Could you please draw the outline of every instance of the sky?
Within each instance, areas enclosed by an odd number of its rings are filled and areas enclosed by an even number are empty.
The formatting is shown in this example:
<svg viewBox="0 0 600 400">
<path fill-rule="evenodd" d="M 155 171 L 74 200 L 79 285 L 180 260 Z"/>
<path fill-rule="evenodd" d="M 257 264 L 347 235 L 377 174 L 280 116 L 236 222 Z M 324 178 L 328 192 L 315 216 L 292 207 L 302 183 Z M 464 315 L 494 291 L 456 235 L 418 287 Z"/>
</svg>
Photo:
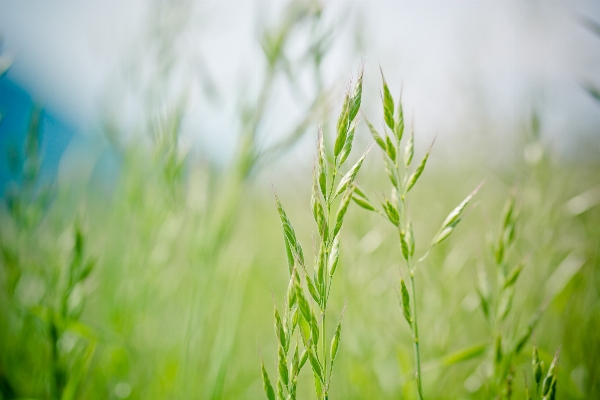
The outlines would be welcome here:
<svg viewBox="0 0 600 400">
<path fill-rule="evenodd" d="M 600 22 L 600 6 L 594 1 L 339 1 L 324 3 L 325 21 L 336 28 L 331 53 L 323 60 L 324 82 L 341 94 L 350 77 L 355 76 L 361 64 L 365 65 L 365 112 L 377 119 L 380 78 L 378 68 L 384 69 L 390 88 L 403 88 L 403 100 L 421 135 L 423 147 L 435 136 L 447 153 L 460 143 L 461 149 L 494 148 L 515 140 L 533 110 L 540 112 L 545 139 L 568 155 L 583 151 L 599 153 L 600 105 L 581 88 L 586 81 L 600 85 L 600 38 L 582 23 L 583 16 Z M 77 132 L 93 141 L 108 115 L 128 130 L 137 130 L 136 121 L 145 104 L 139 98 L 149 95 L 144 86 L 151 86 L 157 63 L 154 51 L 166 31 L 179 33 L 173 47 L 166 50 L 179 65 L 165 90 L 167 101 L 185 91 L 189 102 L 183 141 L 206 147 L 210 153 L 230 157 L 236 138 L 235 113 L 243 90 L 253 94 L 259 85 L 263 61 L 257 37 L 263 23 L 275 23 L 285 2 L 277 1 L 177 2 L 158 18 L 156 1 L 0 1 L 0 34 L 4 40 L 1 49 L 15 58 L 7 77 Z M 272 115 L 265 123 L 265 140 L 271 140 L 285 127 L 286 119 L 297 118 L 302 109 L 283 88 L 271 99 Z M 207 81 L 217 90 L 211 98 Z"/>
</svg>

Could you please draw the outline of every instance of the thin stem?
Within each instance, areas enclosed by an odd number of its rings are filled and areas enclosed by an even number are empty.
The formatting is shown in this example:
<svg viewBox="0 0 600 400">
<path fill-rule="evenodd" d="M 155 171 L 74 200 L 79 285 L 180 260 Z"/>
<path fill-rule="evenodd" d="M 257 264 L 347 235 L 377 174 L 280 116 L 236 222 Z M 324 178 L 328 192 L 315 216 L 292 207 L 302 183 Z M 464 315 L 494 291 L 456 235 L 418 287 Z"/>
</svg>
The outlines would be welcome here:
<svg viewBox="0 0 600 400">
<path fill-rule="evenodd" d="M 419 262 L 426 258 L 429 253 L 429 251 L 420 259 L 418 259 L 415 267 L 411 266 L 411 256 L 409 255 L 406 261 L 407 267 L 409 272 L 411 292 L 413 321 L 410 325 L 412 330 L 416 367 L 416 375 L 417 389 L 419 400 L 423 400 L 421 373 L 421 365 L 420 348 L 418 330 L 418 320 L 416 296 L 416 290 L 414 280 L 414 271 Z M 409 216 L 408 216 L 406 200 L 406 193 L 404 192 L 403 181 L 406 177 L 408 172 L 406 166 L 404 168 L 404 177 L 400 180 L 400 169 L 397 160 L 395 165 L 399 175 L 398 184 L 396 188 L 400 197 L 399 202 L 401 217 L 401 221 L 408 221 Z M 401 230 L 401 226 L 398 226 L 400 237 L 402 236 Z M 398 143 L 398 149 L 400 148 Z"/>
<path fill-rule="evenodd" d="M 331 282 L 327 268 L 327 263 L 323 268 L 325 269 L 323 273 L 323 280 L 324 293 L 322 317 L 322 334 L 321 334 L 323 358 L 324 358 L 323 369 L 324 377 L 323 394 L 326 399 L 328 391 L 327 371 L 328 367 L 326 343 L 326 316 L 327 304 Z M 331 211 L 331 198 L 335 184 L 335 181 L 337 173 L 337 164 L 333 170 L 333 176 L 331 182 L 331 189 L 326 202 L 327 213 L 326 217 L 327 223 L 329 226 Z M 325 260 L 328 260 L 329 256 L 329 236 L 325 241 Z"/>
<path fill-rule="evenodd" d="M 409 274 L 410 278 L 411 293 L 413 301 L 413 315 L 414 315 L 412 327 L 413 327 L 414 351 L 415 351 L 416 367 L 417 370 L 416 375 L 418 395 L 420 400 L 423 400 L 422 390 L 420 350 L 419 342 L 418 329 L 418 325 L 416 297 L 416 293 L 414 279 L 414 274 L 412 269 Z"/>
<path fill-rule="evenodd" d="M 323 389 L 326 397 L 327 393 L 327 389 L 326 385 L 327 381 L 327 362 L 326 339 L 326 315 L 328 295 L 328 290 L 326 290 L 324 294 L 325 294 L 323 301 L 322 324 L 322 349 L 324 360 L 323 366 L 324 378 L 324 384 Z M 323 281 L 324 288 L 328 288 L 328 283 L 330 284 L 330 280 L 328 281 L 328 271 L 324 270 L 323 276 L 324 282 Z M 326 245 L 326 261 L 328 258 L 328 251 Z M 329 220 L 329 205 L 327 219 Z"/>
<path fill-rule="evenodd" d="M 323 369 L 324 375 L 324 389 L 326 395 L 327 393 L 327 387 L 325 386 L 327 382 L 327 361 L 326 340 L 326 305 L 327 299 L 325 299 L 325 305 L 323 313 L 322 338 L 322 348 L 324 359 Z"/>
</svg>

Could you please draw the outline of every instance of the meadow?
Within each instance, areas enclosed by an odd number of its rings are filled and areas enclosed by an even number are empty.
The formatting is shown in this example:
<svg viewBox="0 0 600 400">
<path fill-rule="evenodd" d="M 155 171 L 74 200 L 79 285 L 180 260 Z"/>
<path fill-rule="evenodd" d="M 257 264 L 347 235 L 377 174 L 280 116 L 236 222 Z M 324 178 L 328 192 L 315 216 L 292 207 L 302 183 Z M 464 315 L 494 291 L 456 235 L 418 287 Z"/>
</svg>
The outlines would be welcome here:
<svg viewBox="0 0 600 400">
<path fill-rule="evenodd" d="M 0 216 L 0 399 L 323 399 L 513 399 L 529 398 L 600 399 L 600 228 L 600 159 L 575 159 L 561 156 L 544 140 L 544 123 L 535 112 L 525 112 L 523 130 L 516 133 L 509 162 L 491 166 L 474 157 L 459 163 L 422 138 L 402 110 L 399 87 L 391 86 L 375 68 L 355 66 L 345 93 L 327 94 L 315 72 L 315 94 L 306 112 L 280 141 L 265 145 L 260 134 L 276 79 L 289 79 L 283 49 L 299 24 L 318 24 L 319 15 L 308 9 L 294 10 L 263 35 L 265 78 L 255 98 L 241 109 L 234 155 L 227 163 L 178 151 L 182 112 L 177 103 L 151 115 L 141 132 L 144 141 L 118 141 L 108 127 L 105 133 L 121 168 L 109 187 L 91 182 L 39 182 L 40 168 L 38 112 L 34 109 L 21 163 L 15 167 L 15 185 L 4 195 Z M 323 54 L 312 46 L 305 67 L 318 72 Z M 305 138 L 315 145 L 291 157 L 296 145 Z M 298 167 L 287 161 L 300 157 L 307 161 Z"/>
</svg>

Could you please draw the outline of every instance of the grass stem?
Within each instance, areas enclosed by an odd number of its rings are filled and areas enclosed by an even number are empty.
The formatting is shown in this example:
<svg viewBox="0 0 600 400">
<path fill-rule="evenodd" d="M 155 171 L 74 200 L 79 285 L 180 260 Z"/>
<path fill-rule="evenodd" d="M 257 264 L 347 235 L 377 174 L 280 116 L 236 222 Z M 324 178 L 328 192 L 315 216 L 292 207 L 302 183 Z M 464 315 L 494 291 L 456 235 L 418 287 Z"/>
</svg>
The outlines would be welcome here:
<svg viewBox="0 0 600 400">
<path fill-rule="evenodd" d="M 414 348 L 416 364 L 416 378 L 419 400 L 423 400 L 422 387 L 421 370 L 420 347 L 419 343 L 418 326 L 417 308 L 416 299 L 416 292 L 414 280 L 414 273 L 411 269 L 410 274 L 410 280 L 411 294 L 413 301 L 413 322 L 412 326 L 413 330 Z"/>
</svg>

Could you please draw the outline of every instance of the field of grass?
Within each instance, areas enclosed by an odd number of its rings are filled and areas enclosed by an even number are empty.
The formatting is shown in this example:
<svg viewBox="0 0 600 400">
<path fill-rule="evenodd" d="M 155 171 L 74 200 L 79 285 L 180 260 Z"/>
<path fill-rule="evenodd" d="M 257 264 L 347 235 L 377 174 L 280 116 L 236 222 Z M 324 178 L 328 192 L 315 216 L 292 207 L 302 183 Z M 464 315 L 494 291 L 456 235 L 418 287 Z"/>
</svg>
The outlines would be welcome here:
<svg viewBox="0 0 600 400">
<path fill-rule="evenodd" d="M 291 16 L 265 43 L 265 78 L 257 103 L 243 111 L 235 154 L 229 164 L 203 162 L 177 152 L 180 115 L 176 109 L 143 134 L 151 138 L 144 147 L 134 143 L 114 145 L 121 170 L 110 188 L 93 184 L 56 182 L 48 188 L 37 181 L 39 136 L 34 111 L 18 181 L 0 207 L 0 399 L 262 399 L 272 384 L 275 395 L 292 393 L 292 364 L 301 362 L 303 349 L 310 349 L 297 378 L 297 399 L 500 399 L 543 398 L 544 385 L 550 387 L 547 399 L 600 399 L 600 161 L 562 159 L 547 146 L 536 115 L 516 137 L 512 161 L 493 167 L 469 160 L 459 163 L 438 157 L 434 143 L 426 165 L 422 160 L 429 147 L 415 130 L 412 151 L 410 120 L 401 116 L 398 97 L 388 98 L 380 75 L 359 75 L 383 93 L 383 102 L 372 92 L 361 100 L 356 76 L 346 104 L 342 97 L 331 100 L 331 115 L 321 111 L 324 94 L 320 85 L 305 118 L 296 124 L 282 142 L 263 149 L 258 133 L 275 80 L 285 76 L 281 48 L 297 20 L 315 18 L 311 13 Z M 339 205 L 348 207 L 337 244 L 312 221 L 316 196 L 323 202 L 332 233 Z M 302 155 L 310 167 L 295 167 L 284 158 L 304 133 L 314 138 L 315 149 Z M 331 196 L 341 178 L 366 153 L 365 160 L 353 181 Z M 555 358 L 554 372 L 536 388 L 534 352 L 544 364 L 542 382 Z M 388 127 L 377 128 L 382 145 L 375 141 L 366 120 L 385 120 Z M 331 286 L 318 305 L 308 285 Z M 282 390 L 281 347 L 289 347 L 285 384 Z M 339 245 L 339 254 L 334 277 L 327 260 Z M 282 229 L 282 209 L 294 230 L 294 239 Z M 345 162 L 338 162 L 345 152 L 350 133 L 356 138 Z M 367 197 L 380 214 L 360 208 Z M 319 362 L 327 384 L 315 382 Z M 274 301 L 283 323 L 283 332 L 273 316 Z M 300 262 L 295 240 L 302 243 L 304 262 Z M 300 349 L 300 360 L 292 361 L 294 345 Z M 410 175 L 424 165 L 412 187 Z M 328 184 L 320 191 L 322 166 Z M 460 209 L 456 208 L 472 192 L 474 197 Z M 369 101 L 368 116 L 357 111 Z M 317 55 L 308 67 L 319 69 Z M 390 176 L 395 161 L 397 183 Z M 330 355 L 331 338 L 339 341 Z M 292 330 L 294 311 L 299 325 Z M 324 127 L 317 139 L 318 122 Z"/>
</svg>

